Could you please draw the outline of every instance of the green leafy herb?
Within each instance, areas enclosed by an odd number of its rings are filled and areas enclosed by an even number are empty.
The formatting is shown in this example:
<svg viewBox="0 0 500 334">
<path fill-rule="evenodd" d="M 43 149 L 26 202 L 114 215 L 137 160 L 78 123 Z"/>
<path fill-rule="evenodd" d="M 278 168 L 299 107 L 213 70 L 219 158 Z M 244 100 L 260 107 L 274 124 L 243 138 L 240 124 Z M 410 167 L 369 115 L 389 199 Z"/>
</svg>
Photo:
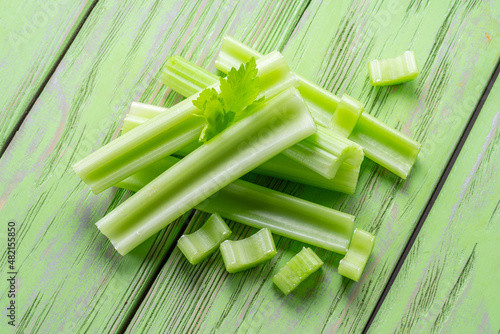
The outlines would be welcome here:
<svg viewBox="0 0 500 334">
<path fill-rule="evenodd" d="M 241 64 L 238 70 L 235 67 L 230 70 L 226 78 L 220 78 L 220 93 L 213 88 L 208 88 L 202 91 L 199 97 L 193 101 L 193 105 L 198 108 L 200 112 L 196 114 L 205 118 L 207 122 L 199 138 L 200 142 L 206 142 L 231 125 L 234 121 L 242 118 L 250 111 L 255 109 L 255 105 L 263 103 L 263 98 L 256 101 L 259 91 L 259 79 L 257 76 L 257 68 L 255 58 L 251 58 L 246 64 Z"/>
</svg>

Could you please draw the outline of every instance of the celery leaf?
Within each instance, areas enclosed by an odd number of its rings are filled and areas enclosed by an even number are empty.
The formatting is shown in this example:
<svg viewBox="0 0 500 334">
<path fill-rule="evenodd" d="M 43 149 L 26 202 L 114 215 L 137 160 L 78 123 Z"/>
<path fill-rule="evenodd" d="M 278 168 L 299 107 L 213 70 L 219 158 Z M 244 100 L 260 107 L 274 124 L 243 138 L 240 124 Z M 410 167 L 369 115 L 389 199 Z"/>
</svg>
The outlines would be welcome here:
<svg viewBox="0 0 500 334">
<path fill-rule="evenodd" d="M 213 88 L 208 88 L 202 91 L 197 99 L 193 101 L 193 105 L 198 108 L 200 112 L 197 115 L 204 117 L 207 123 L 200 136 L 200 142 L 205 142 L 214 137 L 235 122 L 243 118 L 263 103 L 263 98 L 256 101 L 259 91 L 259 81 L 255 59 L 251 58 L 246 64 L 242 64 L 238 70 L 234 68 L 230 70 L 226 78 L 220 78 L 220 94 Z"/>
</svg>

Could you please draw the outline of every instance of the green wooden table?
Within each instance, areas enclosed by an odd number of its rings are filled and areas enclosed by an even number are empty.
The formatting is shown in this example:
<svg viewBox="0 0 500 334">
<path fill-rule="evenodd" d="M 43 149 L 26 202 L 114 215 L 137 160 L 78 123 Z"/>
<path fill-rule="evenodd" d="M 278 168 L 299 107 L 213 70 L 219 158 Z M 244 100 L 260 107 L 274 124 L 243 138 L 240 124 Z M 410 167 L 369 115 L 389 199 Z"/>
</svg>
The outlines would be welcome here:
<svg viewBox="0 0 500 334">
<path fill-rule="evenodd" d="M 4 310 L 15 302 L 15 327 L 8 325 L 10 310 L 4 311 L 0 333 L 167 333 L 200 332 L 241 333 L 396 332 L 499 333 L 500 324 L 500 80 L 496 80 L 500 55 L 500 5 L 499 1 L 451 0 L 259 1 L 205 0 L 201 1 L 109 0 L 75 1 L 64 0 L 30 1 L 0 1 L 0 198 L 2 294 L 0 304 Z M 135 100 L 169 106 L 181 98 L 160 84 L 159 72 L 168 57 L 177 53 L 214 72 L 214 60 L 225 33 L 238 38 L 262 52 L 281 50 L 294 71 L 338 94 L 346 93 L 364 102 L 367 112 L 424 144 L 416 165 L 406 182 L 368 160 L 363 163 L 356 194 L 350 196 L 265 177 L 254 177 L 254 182 L 356 215 L 356 225 L 377 235 L 376 247 L 358 284 L 337 275 L 338 255 L 313 247 L 326 265 L 286 298 L 269 280 L 304 244 L 277 236 L 278 255 L 268 264 L 237 274 L 227 274 L 218 254 L 192 267 L 174 246 L 179 236 L 200 226 L 206 214 L 190 212 L 123 258 L 93 224 L 131 194 L 114 188 L 95 196 L 75 175 L 70 165 L 116 137 L 129 103 Z M 414 50 L 421 70 L 416 80 L 399 87 L 370 87 L 365 64 L 371 59 L 393 57 L 409 49 Z M 16 226 L 15 262 L 9 263 L 8 227 Z M 252 234 L 254 229 L 231 222 L 236 239 Z"/>
</svg>

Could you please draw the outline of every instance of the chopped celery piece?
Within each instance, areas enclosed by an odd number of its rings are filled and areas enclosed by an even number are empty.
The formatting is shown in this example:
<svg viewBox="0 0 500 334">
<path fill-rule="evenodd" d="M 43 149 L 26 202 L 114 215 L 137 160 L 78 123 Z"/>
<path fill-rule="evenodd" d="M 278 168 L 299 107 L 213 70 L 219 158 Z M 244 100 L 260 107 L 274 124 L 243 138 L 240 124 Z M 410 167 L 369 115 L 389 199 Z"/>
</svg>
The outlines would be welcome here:
<svg viewBox="0 0 500 334">
<path fill-rule="evenodd" d="M 293 160 L 303 165 L 327 179 L 332 179 L 336 175 L 338 169 L 345 159 L 350 159 L 351 165 L 355 168 L 360 166 L 364 156 L 362 149 L 356 144 L 325 128 L 308 138 L 284 151 L 283 154 Z M 164 84 L 174 89 L 179 86 L 183 87 L 183 90 L 189 94 L 196 93 L 196 89 L 200 88 L 204 89 L 197 78 L 196 72 L 200 69 L 200 76 L 205 76 L 204 70 L 186 60 L 183 60 L 165 68 L 164 73 L 173 72 L 173 75 L 165 77 Z M 193 76 L 192 82 L 187 90 L 187 83 L 189 76 Z M 184 72 L 187 74 L 180 81 L 178 73 Z M 342 114 L 347 106 L 337 113 Z M 354 104 L 350 99 L 349 107 Z M 347 117 L 341 115 L 340 119 Z"/>
<path fill-rule="evenodd" d="M 391 171 L 400 177 L 406 179 L 410 172 L 415 162 L 420 149 L 421 145 L 398 131 L 389 127 L 375 118 L 369 115 L 363 114 L 365 116 L 360 118 L 357 125 L 348 138 L 362 146 L 365 154 L 370 159 Z"/>
<path fill-rule="evenodd" d="M 226 269 L 230 273 L 234 273 L 252 268 L 270 259 L 275 256 L 277 252 L 271 232 L 267 228 L 263 228 L 248 238 L 236 241 L 225 240 L 220 246 L 220 249 Z"/>
<path fill-rule="evenodd" d="M 225 130 L 174 165 L 96 223 L 101 232 L 108 237 L 119 253 L 124 255 L 180 216 L 208 197 L 278 153 L 315 132 L 315 125 L 297 89 L 292 88 L 261 105 L 260 109 Z"/>
<path fill-rule="evenodd" d="M 351 134 L 357 123 L 364 109 L 363 104 L 351 97 L 345 94 L 344 94 L 339 102 L 331 119 L 330 129 L 331 129 L 338 133 L 347 138 Z"/>
<path fill-rule="evenodd" d="M 232 233 L 230 229 L 221 217 L 216 213 L 211 215 L 204 225 L 192 234 L 182 235 L 177 242 L 177 246 L 191 264 L 195 265 L 202 261 L 218 249 L 220 244 L 228 238 Z"/>
<path fill-rule="evenodd" d="M 196 90 L 195 93 L 209 86 L 218 81 L 219 77 L 204 69 L 199 70 L 189 71 L 189 67 L 182 63 L 191 63 L 180 56 L 174 55 L 168 59 L 162 72 L 161 79 L 164 82 L 175 82 L 178 84 L 174 87 L 170 88 L 184 96 L 189 96 L 193 95 L 191 87 L 195 83 L 202 88 Z M 179 66 L 186 70 L 178 71 Z"/>
<path fill-rule="evenodd" d="M 203 118 L 194 115 L 198 110 L 193 104 L 193 100 L 197 99 L 200 94 L 196 94 L 171 107 L 168 112 L 162 112 L 152 121 L 148 121 L 128 132 L 99 149 L 77 163 L 72 167 L 84 182 L 88 184 L 94 193 L 99 193 L 154 162 L 173 153 L 196 140 L 199 136 L 206 123 Z M 288 68 L 283 58 L 277 51 L 257 61 L 258 75 L 262 81 L 278 80 L 282 77 L 293 77 L 286 73 Z M 266 90 L 266 98 L 271 98 L 270 93 Z M 219 85 L 215 83 L 212 87 L 217 89 Z M 270 92 L 277 92 L 275 87 Z M 265 78 L 269 76 L 273 78 Z"/>
<path fill-rule="evenodd" d="M 304 248 L 297 254 L 283 267 L 280 270 L 272 279 L 273 283 L 286 295 L 287 295 L 296 288 L 299 284 L 322 266 L 323 262 L 311 248 L 302 247 Z"/>
<path fill-rule="evenodd" d="M 373 60 L 368 63 L 368 68 L 371 86 L 377 86 L 394 85 L 406 82 L 414 79 L 418 74 L 418 69 L 414 53 L 413 51 L 407 51 L 402 55 L 395 58 L 379 60 Z"/>
<path fill-rule="evenodd" d="M 356 228 L 353 234 L 350 246 L 345 257 L 340 261 L 338 269 L 339 274 L 355 281 L 359 281 L 374 245 L 375 239 L 374 235 L 366 231 Z"/>
<path fill-rule="evenodd" d="M 269 228 L 273 233 L 342 254 L 346 254 L 353 231 L 354 216 L 311 202 L 242 180 L 236 180 L 202 202 L 195 206 L 196 209 L 210 213 L 218 213 L 225 218 L 258 228 Z M 161 173 L 174 165 L 179 159 L 169 157 L 169 159 L 163 159 L 117 184 L 116 186 L 133 191 L 138 191 L 156 178 Z"/>
<path fill-rule="evenodd" d="M 362 146 L 367 157 L 399 176 L 405 180 L 416 160 L 420 148 L 420 144 L 408 138 L 400 132 L 388 126 L 364 112 L 360 116 L 357 123 L 348 139 Z M 296 75 L 299 82 L 298 90 L 303 96 L 316 122 L 327 127 L 331 125 L 331 119 L 327 115 L 333 113 L 341 99 L 320 87 Z M 261 54 L 238 41 L 226 36 L 223 41 L 220 53 L 215 63 L 216 67 L 223 72 L 226 72 L 228 67 L 237 66 L 252 57 L 258 58 Z"/>
</svg>

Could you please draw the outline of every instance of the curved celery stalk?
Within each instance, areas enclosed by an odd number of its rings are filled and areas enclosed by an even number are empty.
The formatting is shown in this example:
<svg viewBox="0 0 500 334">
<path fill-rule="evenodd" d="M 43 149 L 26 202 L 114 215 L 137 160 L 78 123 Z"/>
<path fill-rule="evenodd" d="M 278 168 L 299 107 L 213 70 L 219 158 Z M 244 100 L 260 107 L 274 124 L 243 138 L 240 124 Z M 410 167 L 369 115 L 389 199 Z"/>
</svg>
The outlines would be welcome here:
<svg viewBox="0 0 500 334">
<path fill-rule="evenodd" d="M 372 234 L 363 230 L 356 228 L 353 234 L 352 240 L 346 255 L 340 262 L 338 269 L 339 274 L 358 282 L 374 246 L 375 236 Z"/>
<path fill-rule="evenodd" d="M 225 218 L 258 228 L 268 228 L 274 233 L 280 235 L 342 254 L 346 254 L 353 231 L 354 217 L 351 215 L 264 187 L 241 180 L 236 180 L 199 204 L 194 208 L 210 213 L 218 213 Z M 122 188 L 134 191 L 138 191 L 152 181 L 160 174 L 175 164 L 176 158 L 160 160 L 140 173 L 137 173 L 116 185 Z"/>
<path fill-rule="evenodd" d="M 415 57 L 413 51 L 407 51 L 402 55 L 391 59 L 373 60 L 368 63 L 368 68 L 371 86 L 377 86 L 394 85 L 406 82 L 414 79 L 418 74 L 418 69 Z"/>
<path fill-rule="evenodd" d="M 282 154 L 292 159 L 324 177 L 330 179 L 334 177 L 339 167 L 345 159 L 350 159 L 352 167 L 359 167 L 363 159 L 364 155 L 362 150 L 358 145 L 336 133 L 331 132 L 325 128 L 320 130 L 314 135 L 284 151 Z M 180 93 L 189 94 L 196 92 L 198 88 L 202 87 L 202 82 L 209 83 L 216 82 L 216 78 L 212 78 L 213 82 L 203 69 L 180 57 L 176 57 L 181 60 L 169 63 L 165 66 L 164 73 L 163 83 Z M 345 106 L 346 102 L 338 104 L 344 106 L 336 113 L 341 115 L 344 110 L 349 109 Z M 131 116 L 135 115 L 135 111 L 131 109 Z"/>
<path fill-rule="evenodd" d="M 318 257 L 314 251 L 309 248 L 303 247 L 303 249 L 297 254 L 283 267 L 280 270 L 272 279 L 273 282 L 286 296 L 292 291 L 304 280 L 317 270 L 323 265 L 323 261 Z"/>
<path fill-rule="evenodd" d="M 406 179 L 415 161 L 420 148 L 420 144 L 408 138 L 398 131 L 377 120 L 373 117 L 363 112 L 348 139 L 362 146 L 367 157 L 399 176 Z M 341 99 L 333 94 L 295 74 L 300 84 L 297 88 L 304 98 L 316 122 L 327 127 L 331 126 L 331 119 Z M 252 57 L 258 58 L 261 54 L 238 41 L 230 37 L 224 37 L 223 44 L 215 65 L 218 69 L 225 73 L 229 68 L 240 65 Z M 369 126 L 375 126 L 374 130 Z"/>
<path fill-rule="evenodd" d="M 200 229 L 191 234 L 183 235 L 178 240 L 177 245 L 180 250 L 192 265 L 198 264 L 218 249 L 220 244 L 228 238 L 232 233 L 230 229 L 221 217 L 217 214 L 212 214 Z"/>
<path fill-rule="evenodd" d="M 331 123 L 329 128 L 334 131 L 347 138 L 351 134 L 357 123 L 364 109 L 363 104 L 351 97 L 345 94 L 344 94 L 341 99 L 337 106 L 331 119 Z"/>
<path fill-rule="evenodd" d="M 234 273 L 252 268 L 270 259 L 275 256 L 277 252 L 271 232 L 268 229 L 264 228 L 247 238 L 242 240 L 234 241 L 226 240 L 220 245 L 220 249 L 226 269 L 230 273 Z"/>
<path fill-rule="evenodd" d="M 195 116 L 197 109 L 192 103 L 200 94 L 196 94 L 175 105 L 166 112 L 161 112 L 153 121 L 149 121 L 119 137 L 75 164 L 73 168 L 83 181 L 89 185 L 95 194 L 104 190 L 154 162 L 173 153 L 197 139 L 206 123 L 202 117 Z M 290 77 L 287 65 L 283 58 L 277 51 L 257 61 L 258 75 L 264 83 L 282 78 L 286 81 Z M 212 87 L 218 89 L 218 83 Z M 270 98 L 269 92 L 267 92 L 266 98 Z"/>
<path fill-rule="evenodd" d="M 211 195 L 278 153 L 315 132 L 315 125 L 297 89 L 292 88 L 263 104 L 259 110 L 229 127 L 170 168 L 96 223 L 97 227 L 108 237 L 120 254 L 124 255 L 164 227 Z"/>
</svg>

